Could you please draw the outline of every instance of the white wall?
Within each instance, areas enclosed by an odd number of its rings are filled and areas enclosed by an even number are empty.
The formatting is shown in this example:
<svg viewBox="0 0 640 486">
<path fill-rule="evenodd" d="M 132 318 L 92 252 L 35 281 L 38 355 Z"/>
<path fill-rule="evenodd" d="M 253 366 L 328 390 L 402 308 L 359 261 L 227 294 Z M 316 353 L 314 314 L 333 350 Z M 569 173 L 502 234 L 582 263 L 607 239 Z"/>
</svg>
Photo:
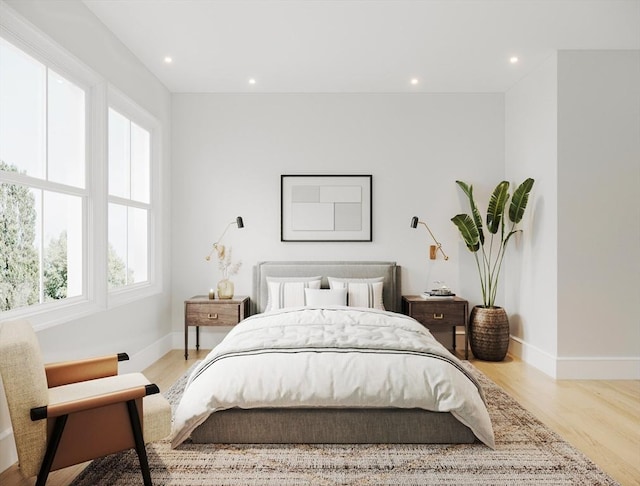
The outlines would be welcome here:
<svg viewBox="0 0 640 486">
<path fill-rule="evenodd" d="M 406 95 L 382 94 L 252 95 L 175 94 L 172 107 L 172 182 L 173 240 L 172 267 L 173 323 L 175 331 L 183 328 L 183 300 L 214 287 L 220 275 L 215 265 L 203 259 L 228 222 L 242 214 L 246 228 L 229 230 L 223 243 L 233 246 L 234 256 L 244 262 L 235 280 L 237 294 L 252 293 L 252 265 L 262 260 L 349 260 L 393 260 L 402 266 L 402 292 L 420 292 L 437 279 L 444 279 L 456 292 L 477 303 L 479 293 L 474 261 L 461 242 L 450 217 L 468 208 L 454 181 L 460 179 L 475 183 L 484 196 L 504 174 L 504 100 L 502 95 Z M 284 243 L 280 241 L 280 174 L 373 174 L 373 243 Z M 428 260 L 429 235 L 422 226 L 412 230 L 408 224 L 414 214 L 427 221 L 449 255 L 449 262 Z"/>
<path fill-rule="evenodd" d="M 637 307 L 640 287 L 640 51 L 560 51 L 558 57 L 558 308 L 558 336 L 559 376 L 567 378 L 586 375 L 594 378 L 607 376 L 607 370 L 615 371 L 618 377 L 638 378 L 640 374 L 640 320 Z"/>
<path fill-rule="evenodd" d="M 521 242 L 521 251 L 510 259 L 507 271 L 508 303 L 512 326 L 512 352 L 556 378 L 617 379 L 638 379 L 640 375 L 640 323 L 636 306 L 640 290 L 640 73 L 640 53 L 636 51 L 560 51 L 506 94 L 506 177 L 519 181 L 529 175 L 537 179 L 534 192 L 532 212 L 524 230 L 531 236 Z"/>
<path fill-rule="evenodd" d="M 506 295 L 506 308 L 509 313 L 512 339 L 511 352 L 555 377 L 556 368 L 558 312 L 557 295 L 557 161 L 557 55 L 554 54 L 532 74 L 526 77 L 505 94 L 505 142 L 506 178 L 515 186 L 528 177 L 535 178 L 535 183 L 525 215 L 520 227 L 524 233 L 512 241 L 505 260 L 504 291 Z"/>
<path fill-rule="evenodd" d="M 34 2 L 13 0 L 6 3 L 21 15 L 159 120 L 163 131 L 162 165 L 164 198 L 162 202 L 163 238 L 160 247 L 165 257 L 164 270 L 164 286 L 161 294 L 107 311 L 50 328 L 37 333 L 46 362 L 126 351 L 134 358 L 124 369 L 141 369 L 157 359 L 172 345 L 167 338 L 170 328 L 170 304 L 169 293 L 170 267 L 168 257 L 170 250 L 169 179 L 168 174 L 170 145 L 170 95 L 166 89 L 100 21 L 79 1 Z M 4 394 L 0 390 L 0 471 L 12 464 L 16 459 Z"/>
</svg>

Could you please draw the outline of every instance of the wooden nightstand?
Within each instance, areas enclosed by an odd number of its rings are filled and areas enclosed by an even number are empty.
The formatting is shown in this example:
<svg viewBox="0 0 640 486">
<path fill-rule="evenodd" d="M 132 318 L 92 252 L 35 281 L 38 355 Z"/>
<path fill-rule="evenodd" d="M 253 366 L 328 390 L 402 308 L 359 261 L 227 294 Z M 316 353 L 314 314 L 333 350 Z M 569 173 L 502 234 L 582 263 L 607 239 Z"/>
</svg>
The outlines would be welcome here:
<svg viewBox="0 0 640 486">
<path fill-rule="evenodd" d="M 452 330 L 453 338 L 453 349 L 455 352 L 456 346 L 456 326 L 464 326 L 465 332 L 465 359 L 468 359 L 468 338 L 469 334 L 468 323 L 468 302 L 462 298 L 456 297 L 450 300 L 430 300 L 414 295 L 402 296 L 402 309 L 403 313 L 415 319 L 431 331 Z"/>
<path fill-rule="evenodd" d="M 242 320 L 249 316 L 249 296 L 237 296 L 232 299 L 210 299 L 206 296 L 195 296 L 185 301 L 185 318 L 184 322 L 185 340 L 185 360 L 188 359 L 188 326 L 196 326 L 196 349 L 199 350 L 199 326 L 234 326 Z"/>
</svg>

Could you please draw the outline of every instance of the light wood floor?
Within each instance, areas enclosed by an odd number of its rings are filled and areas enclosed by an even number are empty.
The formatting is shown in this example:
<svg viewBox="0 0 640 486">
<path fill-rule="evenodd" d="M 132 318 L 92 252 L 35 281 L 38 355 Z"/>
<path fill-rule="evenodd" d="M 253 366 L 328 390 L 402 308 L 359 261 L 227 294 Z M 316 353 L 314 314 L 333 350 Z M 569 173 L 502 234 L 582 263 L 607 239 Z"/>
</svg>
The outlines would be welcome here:
<svg viewBox="0 0 640 486">
<path fill-rule="evenodd" d="M 519 360 L 509 357 L 504 362 L 496 363 L 473 361 L 474 365 L 505 390 L 535 416 L 584 453 L 601 468 L 624 486 L 640 486 L 640 381 L 584 381 L 570 380 L 556 381 Z M 190 351 L 189 361 L 185 361 L 181 350 L 173 350 L 144 371 L 146 376 L 164 391 L 196 361 L 206 355 L 206 350 Z M 51 473 L 47 486 L 67 486 L 84 466 L 76 466 Z M 36 479 L 23 479 L 15 465 L 0 475 L 0 484 L 4 486 L 32 486 Z"/>
</svg>

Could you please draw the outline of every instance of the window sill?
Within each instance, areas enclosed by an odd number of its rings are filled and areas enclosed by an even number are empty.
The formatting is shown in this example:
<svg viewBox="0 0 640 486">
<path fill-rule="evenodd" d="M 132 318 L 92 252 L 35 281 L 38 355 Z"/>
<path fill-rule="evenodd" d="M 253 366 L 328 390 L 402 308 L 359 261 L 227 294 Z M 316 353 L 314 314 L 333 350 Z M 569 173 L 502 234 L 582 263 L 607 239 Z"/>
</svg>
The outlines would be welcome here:
<svg viewBox="0 0 640 486">
<path fill-rule="evenodd" d="M 0 321 L 23 319 L 28 320 L 37 332 L 42 330 L 75 320 L 102 312 L 106 312 L 110 309 L 131 303 L 160 293 L 162 287 L 158 284 L 143 283 L 108 292 L 108 306 L 95 300 L 88 300 L 81 297 L 68 298 L 63 301 L 52 302 L 0 312 Z"/>
<path fill-rule="evenodd" d="M 52 302 L 26 307 L 11 310 L 0 313 L 0 320 L 6 320 L 25 319 L 29 321 L 37 332 L 41 330 L 106 310 L 95 301 L 90 301 L 80 297 L 76 297 L 56 302 Z"/>
</svg>

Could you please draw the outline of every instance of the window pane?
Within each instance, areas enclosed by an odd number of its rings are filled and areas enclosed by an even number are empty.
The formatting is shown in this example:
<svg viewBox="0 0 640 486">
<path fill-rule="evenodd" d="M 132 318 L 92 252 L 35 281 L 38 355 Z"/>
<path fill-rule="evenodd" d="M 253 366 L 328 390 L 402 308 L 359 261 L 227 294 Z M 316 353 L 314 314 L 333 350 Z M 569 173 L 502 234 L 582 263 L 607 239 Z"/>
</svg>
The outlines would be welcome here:
<svg viewBox="0 0 640 486">
<path fill-rule="evenodd" d="M 148 210 L 134 208 L 116 204 L 109 204 L 109 244 L 108 253 L 109 260 L 108 283 L 110 289 L 121 287 L 134 283 L 148 281 L 148 252 L 147 245 L 148 241 L 147 228 Z"/>
<path fill-rule="evenodd" d="M 131 198 L 138 201 L 149 203 L 150 199 L 149 189 L 150 183 L 150 133 L 146 130 L 131 122 Z"/>
<path fill-rule="evenodd" d="M 19 171 L 34 177 L 45 178 L 45 99 L 46 71 L 44 66 L 0 37 L 0 160 L 17 167 Z"/>
<path fill-rule="evenodd" d="M 143 282 L 148 279 L 147 272 L 147 211 L 143 209 L 133 208 L 128 208 L 128 222 L 129 228 L 128 233 L 128 267 L 129 271 L 128 275 L 131 280 L 127 283 L 139 282 Z"/>
<path fill-rule="evenodd" d="M 85 187 L 85 91 L 53 71 L 49 70 L 48 91 L 48 180 L 80 187 Z"/>
<path fill-rule="evenodd" d="M 130 121 L 126 118 L 114 110 L 109 109 L 109 122 L 108 126 L 109 150 L 109 194 L 125 198 L 130 198 Z"/>
<path fill-rule="evenodd" d="M 127 221 L 127 207 L 115 204 L 109 204 L 108 213 L 108 288 L 115 288 L 121 287 L 127 284 L 127 232 L 128 228 Z"/>
<path fill-rule="evenodd" d="M 2 230 L 0 234 L 0 311 L 31 305 L 39 302 L 39 258 L 38 241 L 36 229 L 38 225 L 39 191 L 33 191 L 26 187 L 13 184 L 0 183 L 0 226 Z M 6 169 L 3 165 L 0 160 L 0 169 Z"/>
<path fill-rule="evenodd" d="M 43 268 L 43 289 L 44 301 L 57 300 L 82 295 L 82 264 L 82 198 L 74 196 L 44 191 L 43 198 L 43 233 L 44 237 Z"/>
</svg>

